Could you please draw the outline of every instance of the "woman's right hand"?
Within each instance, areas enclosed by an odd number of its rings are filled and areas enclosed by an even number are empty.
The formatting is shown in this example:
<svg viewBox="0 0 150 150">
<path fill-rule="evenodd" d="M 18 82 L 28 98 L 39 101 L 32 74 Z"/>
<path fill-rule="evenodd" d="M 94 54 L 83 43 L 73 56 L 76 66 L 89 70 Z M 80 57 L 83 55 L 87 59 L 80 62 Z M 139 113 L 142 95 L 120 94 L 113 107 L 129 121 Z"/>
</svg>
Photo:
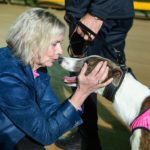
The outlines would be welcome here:
<svg viewBox="0 0 150 150">
<path fill-rule="evenodd" d="M 97 64 L 97 65 L 90 74 L 86 75 L 85 75 L 88 65 L 85 63 L 78 77 L 78 84 L 77 88 L 75 92 L 71 98 L 70 101 L 74 107 L 79 108 L 88 96 L 99 88 L 105 87 L 106 86 L 112 82 L 113 78 L 107 79 L 108 75 L 109 68 L 106 61 L 105 62 L 101 61 L 101 62 Z"/>
</svg>

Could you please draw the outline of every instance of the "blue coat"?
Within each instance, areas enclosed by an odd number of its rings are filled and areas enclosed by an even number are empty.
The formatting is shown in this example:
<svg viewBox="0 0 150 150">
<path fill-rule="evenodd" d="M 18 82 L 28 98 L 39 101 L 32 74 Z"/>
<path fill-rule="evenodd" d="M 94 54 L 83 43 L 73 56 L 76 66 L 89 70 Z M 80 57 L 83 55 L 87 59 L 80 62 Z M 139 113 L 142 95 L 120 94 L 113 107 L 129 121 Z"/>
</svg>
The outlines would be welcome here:
<svg viewBox="0 0 150 150">
<path fill-rule="evenodd" d="M 31 67 L 23 64 L 20 60 L 13 56 L 10 48 L 6 47 L 4 48 L 0 48 L 0 150 L 12 150 L 16 143 L 20 140 L 26 135 L 30 136 L 32 138 L 42 144 L 47 145 L 52 143 L 61 135 L 72 128 L 77 126 L 82 123 L 82 121 L 79 114 L 67 99 L 63 104 L 60 104 L 51 87 L 49 83 L 50 77 L 45 72 L 41 71 L 37 72 L 41 75 L 38 78 L 34 79 L 32 72 Z"/>
</svg>

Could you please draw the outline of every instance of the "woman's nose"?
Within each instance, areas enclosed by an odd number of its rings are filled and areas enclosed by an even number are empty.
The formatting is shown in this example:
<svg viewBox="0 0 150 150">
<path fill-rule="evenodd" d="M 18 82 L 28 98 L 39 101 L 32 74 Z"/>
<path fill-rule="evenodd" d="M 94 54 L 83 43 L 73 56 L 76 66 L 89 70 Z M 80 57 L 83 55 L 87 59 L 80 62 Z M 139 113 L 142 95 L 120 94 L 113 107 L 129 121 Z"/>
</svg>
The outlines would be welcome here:
<svg viewBox="0 0 150 150">
<path fill-rule="evenodd" d="M 62 55 L 63 54 L 63 50 L 61 45 L 59 45 L 58 48 L 57 54 Z"/>
</svg>

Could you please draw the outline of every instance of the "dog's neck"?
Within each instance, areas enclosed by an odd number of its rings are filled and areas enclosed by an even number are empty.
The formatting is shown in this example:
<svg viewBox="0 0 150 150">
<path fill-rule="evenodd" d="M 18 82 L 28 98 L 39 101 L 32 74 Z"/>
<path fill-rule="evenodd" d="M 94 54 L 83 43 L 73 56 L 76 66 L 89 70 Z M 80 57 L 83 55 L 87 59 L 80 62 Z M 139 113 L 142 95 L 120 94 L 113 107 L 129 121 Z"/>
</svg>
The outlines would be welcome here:
<svg viewBox="0 0 150 150">
<path fill-rule="evenodd" d="M 143 102 L 146 98 L 146 97 L 150 96 L 150 89 L 146 86 L 137 81 L 131 74 L 132 73 L 126 73 L 121 85 L 120 86 L 115 95 L 113 103 L 113 106 L 118 115 L 120 116 L 127 125 L 131 125 L 130 124 L 138 115 L 140 111 L 141 107 L 141 106 Z"/>
</svg>

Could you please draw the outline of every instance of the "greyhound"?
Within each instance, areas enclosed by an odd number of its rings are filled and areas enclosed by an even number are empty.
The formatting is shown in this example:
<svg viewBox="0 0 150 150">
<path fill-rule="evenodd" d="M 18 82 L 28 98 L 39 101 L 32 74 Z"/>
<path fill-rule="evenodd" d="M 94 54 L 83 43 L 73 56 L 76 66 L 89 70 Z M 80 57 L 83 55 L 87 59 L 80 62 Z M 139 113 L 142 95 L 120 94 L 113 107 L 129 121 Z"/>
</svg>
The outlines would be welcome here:
<svg viewBox="0 0 150 150">
<path fill-rule="evenodd" d="M 109 69 L 108 78 L 113 77 L 114 79 L 111 84 L 103 88 L 101 88 L 96 91 L 94 91 L 107 99 L 111 101 L 114 109 L 123 121 L 129 126 L 132 133 L 130 138 L 131 148 L 133 150 L 150 150 L 150 89 L 146 86 L 137 80 L 133 74 L 130 68 L 126 68 L 123 72 L 120 67 L 120 66 L 114 63 L 110 60 L 96 55 L 86 57 L 82 58 L 78 58 L 62 57 L 59 59 L 59 63 L 61 67 L 68 71 L 73 72 L 77 74 L 79 73 L 82 67 L 85 62 L 88 64 L 88 68 L 86 72 L 86 75 L 90 73 L 97 64 L 98 62 L 103 61 L 107 61 L 108 63 Z M 69 85 L 68 81 L 70 81 L 70 78 L 65 78 L 65 82 Z M 76 86 L 76 81 L 72 81 L 72 86 Z"/>
</svg>

